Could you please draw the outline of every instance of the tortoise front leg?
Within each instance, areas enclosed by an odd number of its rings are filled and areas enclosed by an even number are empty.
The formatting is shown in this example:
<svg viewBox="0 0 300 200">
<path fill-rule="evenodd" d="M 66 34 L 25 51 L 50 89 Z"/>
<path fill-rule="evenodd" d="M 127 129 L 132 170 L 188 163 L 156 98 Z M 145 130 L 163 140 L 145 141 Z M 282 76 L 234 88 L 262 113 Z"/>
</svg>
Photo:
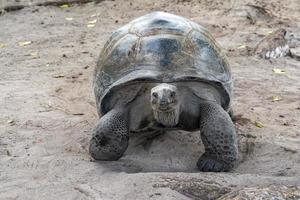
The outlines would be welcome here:
<svg viewBox="0 0 300 200">
<path fill-rule="evenodd" d="M 90 145 L 89 150 L 93 158 L 97 160 L 118 160 L 123 154 L 126 150 L 128 146 L 129 134 L 128 111 L 123 109 L 113 109 L 102 117 L 100 119 L 96 125 L 92 132 L 93 132 L 92 138 L 90 141 Z"/>
<path fill-rule="evenodd" d="M 238 157 L 238 149 L 236 136 L 235 129 L 234 125 L 229 115 L 221 106 L 216 103 L 212 102 L 205 102 L 200 105 L 200 128 L 202 141 L 205 147 L 205 152 L 200 158 L 197 163 L 199 170 L 204 171 L 218 172 L 223 171 L 228 171 L 232 169 Z"/>
</svg>

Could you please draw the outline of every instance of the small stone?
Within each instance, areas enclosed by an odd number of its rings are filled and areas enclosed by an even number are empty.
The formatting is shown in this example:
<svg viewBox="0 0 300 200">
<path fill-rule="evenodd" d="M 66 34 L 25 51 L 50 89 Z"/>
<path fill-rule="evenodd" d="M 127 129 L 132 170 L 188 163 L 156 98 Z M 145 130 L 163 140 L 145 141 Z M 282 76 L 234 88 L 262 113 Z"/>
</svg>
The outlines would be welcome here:
<svg viewBox="0 0 300 200">
<path fill-rule="evenodd" d="M 88 28 L 92 28 L 95 27 L 95 24 L 88 24 L 87 26 Z"/>
<path fill-rule="evenodd" d="M 58 87 L 60 88 L 55 89 L 55 93 L 56 91 L 57 93 L 63 90 L 61 89 L 63 88 Z"/>
<path fill-rule="evenodd" d="M 290 126 L 290 123 L 288 122 L 284 122 L 283 125 L 286 126 Z"/>
</svg>

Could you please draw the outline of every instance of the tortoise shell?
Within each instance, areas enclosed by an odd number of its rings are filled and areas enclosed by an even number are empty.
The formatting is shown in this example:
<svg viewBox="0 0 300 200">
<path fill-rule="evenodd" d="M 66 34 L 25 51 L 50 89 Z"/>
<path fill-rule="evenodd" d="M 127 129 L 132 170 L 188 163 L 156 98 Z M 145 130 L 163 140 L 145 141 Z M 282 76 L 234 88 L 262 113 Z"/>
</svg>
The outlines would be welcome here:
<svg viewBox="0 0 300 200">
<path fill-rule="evenodd" d="M 206 83 L 212 85 L 219 91 L 222 98 L 222 105 L 224 109 L 228 110 L 232 93 L 232 78 L 230 68 L 225 55 L 222 53 L 221 49 L 215 40 L 205 28 L 187 19 L 171 14 L 163 12 L 154 12 L 138 18 L 114 32 L 106 43 L 100 55 L 94 74 L 94 90 L 99 114 L 104 114 L 114 107 L 115 101 L 121 102 L 125 104 L 131 101 L 137 94 L 141 83 L 148 82 L 162 82 L 167 83 L 189 81 Z M 131 89 L 123 89 L 127 87 Z"/>
</svg>

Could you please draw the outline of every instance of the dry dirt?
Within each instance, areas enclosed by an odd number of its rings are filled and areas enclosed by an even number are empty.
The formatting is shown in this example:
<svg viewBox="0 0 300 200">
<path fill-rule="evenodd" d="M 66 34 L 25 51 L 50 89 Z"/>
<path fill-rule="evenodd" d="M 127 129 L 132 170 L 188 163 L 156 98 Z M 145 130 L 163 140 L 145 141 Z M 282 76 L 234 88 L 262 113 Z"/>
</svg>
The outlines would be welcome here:
<svg viewBox="0 0 300 200">
<path fill-rule="evenodd" d="M 131 0 L 102 1 L 98 3 L 73 4 L 66 8 L 55 6 L 35 6 L 35 2 L 45 2 L 45 0 L 0 0 L 0 63 L 0 199 L 170 199 L 242 199 L 271 199 L 271 195 L 280 199 L 300 199 L 300 62 L 290 57 L 268 60 L 260 59 L 247 53 L 247 46 L 253 47 L 267 34 L 281 27 L 299 36 L 300 30 L 300 0 L 273 0 L 267 1 L 257 0 L 175 1 L 169 0 L 153 1 Z M 88 145 L 91 135 L 90 131 L 98 119 L 91 84 L 92 72 L 101 49 L 112 31 L 139 16 L 157 10 L 170 12 L 192 19 L 208 28 L 228 54 L 234 77 L 235 86 L 233 106 L 236 117 L 236 124 L 241 152 L 239 165 L 230 173 L 202 173 L 197 171 L 196 161 L 204 150 L 198 133 L 170 132 L 146 142 L 133 139 L 128 150 L 121 160 L 113 162 L 94 162 L 88 152 Z M 12 11 L 4 8 L 10 5 L 27 5 L 22 9 Z M 273 68 L 285 70 L 283 74 L 275 74 Z M 266 8 L 266 12 L 253 6 L 248 4 Z M 97 18 L 96 24 L 91 22 Z"/>
</svg>

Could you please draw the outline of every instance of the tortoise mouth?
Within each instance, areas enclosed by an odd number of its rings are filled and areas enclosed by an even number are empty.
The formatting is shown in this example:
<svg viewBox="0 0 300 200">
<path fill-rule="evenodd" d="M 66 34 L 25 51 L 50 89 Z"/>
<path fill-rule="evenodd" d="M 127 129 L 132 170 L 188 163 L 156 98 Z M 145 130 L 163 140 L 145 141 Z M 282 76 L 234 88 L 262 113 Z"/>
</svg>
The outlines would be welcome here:
<svg viewBox="0 0 300 200">
<path fill-rule="evenodd" d="M 152 107 L 154 111 L 163 112 L 170 112 L 176 110 L 177 104 L 178 103 L 169 103 L 167 104 L 152 104 Z"/>
<path fill-rule="evenodd" d="M 160 106 L 155 110 L 162 112 L 169 112 L 173 110 L 176 110 L 172 107 L 168 106 Z"/>
</svg>

